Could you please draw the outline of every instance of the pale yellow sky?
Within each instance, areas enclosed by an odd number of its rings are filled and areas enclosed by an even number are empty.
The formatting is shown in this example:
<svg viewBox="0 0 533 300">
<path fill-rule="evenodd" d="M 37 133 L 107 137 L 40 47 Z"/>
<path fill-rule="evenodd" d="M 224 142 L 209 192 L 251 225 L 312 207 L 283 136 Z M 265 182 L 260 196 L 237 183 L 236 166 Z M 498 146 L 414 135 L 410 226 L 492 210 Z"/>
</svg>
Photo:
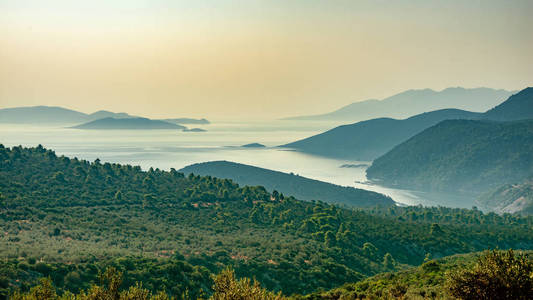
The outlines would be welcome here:
<svg viewBox="0 0 533 300">
<path fill-rule="evenodd" d="M 291 1 L 140 1 L 136 0 L 92 1 L 52 0 L 48 1 L 0 0 L 0 107 L 36 105 L 57 105 L 88 112 L 104 109 L 152 117 L 267 118 L 326 112 L 355 101 L 371 98 L 382 98 L 407 89 L 420 88 L 442 89 L 451 86 L 502 88 L 516 90 L 533 84 L 533 17 L 533 1 Z"/>
</svg>

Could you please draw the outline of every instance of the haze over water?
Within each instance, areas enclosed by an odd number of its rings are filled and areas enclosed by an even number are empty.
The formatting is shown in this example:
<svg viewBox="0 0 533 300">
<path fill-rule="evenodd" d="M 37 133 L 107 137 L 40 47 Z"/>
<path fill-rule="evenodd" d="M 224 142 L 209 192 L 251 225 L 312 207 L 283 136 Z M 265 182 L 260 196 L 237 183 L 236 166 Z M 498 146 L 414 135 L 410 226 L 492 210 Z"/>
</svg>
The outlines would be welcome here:
<svg viewBox="0 0 533 300">
<path fill-rule="evenodd" d="M 53 150 L 58 154 L 93 161 L 98 158 L 105 162 L 138 165 L 146 170 L 151 167 L 166 170 L 171 168 L 180 169 L 191 164 L 209 161 L 226 160 L 298 175 L 344 186 L 352 186 L 382 193 L 390 196 L 399 203 L 410 205 L 446 206 L 470 208 L 474 205 L 474 199 L 458 195 L 427 193 L 390 188 L 366 183 L 365 167 L 353 168 L 340 168 L 344 164 L 371 164 L 364 162 L 326 158 L 278 148 L 276 146 L 313 135 L 332 127 L 333 123 L 317 122 L 271 121 L 273 122 L 245 122 L 217 123 L 201 126 L 208 132 L 185 132 L 173 130 L 85 130 L 73 129 L 57 126 L 0 125 L 1 138 L 5 146 L 35 146 L 39 144 Z M 238 146 L 255 142 L 263 144 L 268 148 L 243 148 Z"/>
</svg>

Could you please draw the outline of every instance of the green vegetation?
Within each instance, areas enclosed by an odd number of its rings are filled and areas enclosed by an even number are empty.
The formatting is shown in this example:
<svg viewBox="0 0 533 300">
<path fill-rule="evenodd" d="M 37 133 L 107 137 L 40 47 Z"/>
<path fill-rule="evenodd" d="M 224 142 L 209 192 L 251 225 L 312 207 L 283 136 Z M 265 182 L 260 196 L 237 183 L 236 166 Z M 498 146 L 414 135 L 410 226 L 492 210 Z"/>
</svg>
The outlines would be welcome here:
<svg viewBox="0 0 533 300">
<path fill-rule="evenodd" d="M 298 175 L 285 173 L 237 163 L 225 161 L 213 161 L 191 165 L 179 170 L 187 174 L 192 173 L 230 179 L 242 185 L 257 186 L 264 186 L 267 190 L 272 192 L 275 190 L 282 194 L 289 195 L 301 200 L 318 200 L 335 204 L 341 204 L 350 207 L 364 207 L 380 205 L 389 206 L 395 204 L 391 198 L 375 192 L 349 187 L 345 187 L 303 177 Z"/>
<path fill-rule="evenodd" d="M 510 251 L 487 251 L 482 254 L 457 255 L 436 260 L 428 260 L 420 266 L 397 272 L 380 274 L 355 283 L 346 284 L 341 287 L 325 292 L 318 292 L 304 296 L 296 295 L 288 298 L 279 293 L 273 293 L 261 287 L 256 280 L 252 281 L 248 278 L 237 279 L 233 270 L 226 269 L 216 276 L 212 276 L 213 284 L 212 288 L 213 292 L 209 300 L 279 300 L 292 299 L 296 300 L 343 299 L 510 299 L 529 299 L 533 291 L 533 260 L 529 257 L 530 253 Z M 83 300 L 102 299 L 145 300 L 162 300 L 170 298 L 163 290 L 154 295 L 149 289 L 145 289 L 142 282 L 137 281 L 124 287 L 123 274 L 113 266 L 98 274 L 100 285 L 93 285 L 77 295 L 67 292 L 59 296 L 50 279 L 41 279 L 41 283 L 25 294 L 17 291 L 12 294 L 12 299 L 20 300 L 75 299 Z M 201 299 L 186 290 L 175 298 L 181 299 Z"/>
<path fill-rule="evenodd" d="M 533 217 L 487 214 L 474 210 L 438 208 L 380 206 L 363 210 L 346 209 L 320 202 L 307 202 L 284 196 L 277 192 L 268 193 L 264 187 L 240 186 L 228 179 L 183 174 L 174 170 L 167 172 L 155 169 L 144 171 L 137 167 L 58 157 L 55 153 L 42 147 L 30 148 L 0 146 L 0 273 L 0 287 L 4 292 L 18 288 L 24 293 L 41 277 L 50 277 L 59 294 L 86 290 L 98 282 L 97 275 L 111 265 L 124 274 L 127 286 L 141 280 L 144 287 L 153 292 L 165 291 L 169 296 L 178 297 L 187 290 L 190 295 L 212 295 L 210 274 L 218 273 L 231 265 L 237 277 L 256 278 L 266 289 L 288 295 L 309 293 L 321 289 L 328 289 L 383 272 L 399 270 L 422 263 L 427 255 L 438 257 L 493 248 L 510 248 L 533 249 Z"/>
<path fill-rule="evenodd" d="M 509 99 L 485 113 L 483 118 L 492 120 L 503 121 L 518 120 L 533 119 L 533 87 L 529 87 L 522 90 L 518 93 L 511 96 Z"/>
<path fill-rule="evenodd" d="M 519 182 L 533 175 L 533 121 L 498 122 L 465 120 L 447 120 L 420 133 L 374 161 L 371 167 L 367 169 L 367 176 L 372 179 L 382 181 L 388 184 L 397 185 L 422 190 L 443 190 L 459 192 L 481 193 L 498 185 Z"/>
<path fill-rule="evenodd" d="M 319 292 L 297 298 L 301 300 L 322 299 L 510 299 L 529 299 L 533 292 L 533 261 L 530 256 L 533 252 L 515 252 L 511 251 L 487 251 L 483 253 L 474 253 L 466 255 L 457 255 L 434 260 L 428 260 L 418 267 L 411 268 L 402 271 L 379 274 L 356 283 L 345 284 L 341 287 L 325 292 Z"/>
</svg>

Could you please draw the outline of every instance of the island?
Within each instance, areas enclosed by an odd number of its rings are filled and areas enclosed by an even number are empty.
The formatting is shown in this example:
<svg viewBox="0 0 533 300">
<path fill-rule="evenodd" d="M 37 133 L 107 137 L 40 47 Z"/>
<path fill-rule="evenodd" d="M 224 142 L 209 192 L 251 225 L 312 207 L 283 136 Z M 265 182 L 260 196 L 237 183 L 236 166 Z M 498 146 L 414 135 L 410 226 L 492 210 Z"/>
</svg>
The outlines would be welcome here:
<svg viewBox="0 0 533 300">
<path fill-rule="evenodd" d="M 187 129 L 189 128 L 185 128 L 181 131 L 188 132 L 206 132 L 207 130 L 199 128 L 195 128 Z"/>
<path fill-rule="evenodd" d="M 183 130 L 187 127 L 162 121 L 158 120 L 153 120 L 146 118 L 117 118 L 109 117 L 105 118 L 96 120 L 86 123 L 72 127 L 70 128 L 89 130 L 153 130 L 170 129 Z"/>
<path fill-rule="evenodd" d="M 211 124 L 209 123 L 211 122 L 204 118 L 200 119 L 188 118 L 171 118 L 167 119 L 161 119 L 161 121 L 163 121 L 178 124 L 189 124 L 204 125 Z"/>
<path fill-rule="evenodd" d="M 241 146 L 241 147 L 248 148 L 265 148 L 266 146 L 262 144 L 258 143 L 249 143 L 251 144 L 246 144 Z"/>
</svg>

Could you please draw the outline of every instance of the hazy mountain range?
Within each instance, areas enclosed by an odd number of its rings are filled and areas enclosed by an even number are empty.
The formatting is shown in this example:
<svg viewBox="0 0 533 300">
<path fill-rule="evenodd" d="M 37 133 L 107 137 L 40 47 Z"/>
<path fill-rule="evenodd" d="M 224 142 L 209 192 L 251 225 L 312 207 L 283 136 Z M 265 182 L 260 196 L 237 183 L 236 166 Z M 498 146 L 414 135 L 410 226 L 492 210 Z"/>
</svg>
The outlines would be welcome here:
<svg viewBox="0 0 533 300">
<path fill-rule="evenodd" d="M 483 112 L 499 104 L 514 92 L 500 89 L 500 90 L 485 88 L 475 88 L 469 89 L 458 87 L 444 89 L 441 91 L 435 91 L 430 89 L 410 90 L 403 92 L 381 100 L 373 99 L 353 103 L 329 113 L 317 115 L 292 117 L 286 119 L 293 120 L 321 120 L 354 122 L 368 119 L 385 117 L 392 118 L 405 118 L 425 112 L 443 109 L 453 108 L 478 112 Z"/>
<path fill-rule="evenodd" d="M 20 107 L 0 109 L 0 123 L 25 124 L 80 124 L 106 118 L 122 119 L 133 118 L 142 118 L 122 112 L 118 113 L 102 110 L 89 114 L 84 113 L 77 111 L 60 107 L 46 106 L 33 106 L 29 107 Z M 172 119 L 156 120 L 177 124 L 209 124 L 209 121 L 205 119 L 179 118 Z"/>
<path fill-rule="evenodd" d="M 351 187 L 344 187 L 308 178 L 293 174 L 289 174 L 248 165 L 225 161 L 215 161 L 190 165 L 179 171 L 188 174 L 193 173 L 196 175 L 209 175 L 214 177 L 231 179 L 240 185 L 259 186 L 263 186 L 270 192 L 276 190 L 286 195 L 290 195 L 302 200 L 319 200 L 330 203 L 342 204 L 354 207 L 374 206 L 378 204 L 389 205 L 395 203 L 388 197 L 378 193 Z"/>
<path fill-rule="evenodd" d="M 364 160 L 372 160 L 384 154 L 395 146 L 427 128 L 447 119 L 477 119 L 508 120 L 508 121 L 533 118 L 533 88 L 527 88 L 508 98 L 508 99 L 496 107 L 484 113 L 479 113 L 453 109 L 439 110 L 421 114 L 401 120 L 386 118 L 373 119 L 352 124 L 340 126 L 320 134 L 281 146 L 312 154 L 345 159 Z"/>
</svg>

